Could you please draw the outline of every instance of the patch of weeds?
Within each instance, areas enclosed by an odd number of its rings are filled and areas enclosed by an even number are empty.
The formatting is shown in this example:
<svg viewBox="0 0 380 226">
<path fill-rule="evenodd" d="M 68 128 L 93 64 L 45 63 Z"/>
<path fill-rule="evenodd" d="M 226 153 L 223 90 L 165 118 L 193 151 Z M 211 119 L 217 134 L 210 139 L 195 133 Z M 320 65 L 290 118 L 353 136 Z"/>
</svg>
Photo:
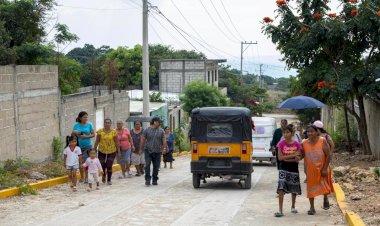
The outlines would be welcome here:
<svg viewBox="0 0 380 226">
<path fill-rule="evenodd" d="M 63 146 L 64 144 L 61 138 L 59 137 L 54 137 L 53 140 L 52 144 L 53 150 L 53 161 L 57 161 L 61 159 L 62 159 L 63 150 Z"/>
<path fill-rule="evenodd" d="M 59 177 L 62 176 L 66 175 L 66 170 L 64 166 L 63 165 L 63 161 L 59 161 L 57 162 L 51 162 L 46 165 L 45 165 L 38 171 L 41 173 L 45 175 L 49 178 Z"/>
<path fill-rule="evenodd" d="M 380 177 L 380 167 L 376 167 L 374 170 L 375 175 L 377 175 L 377 177 Z"/>
<path fill-rule="evenodd" d="M 26 170 L 31 169 L 34 165 L 30 161 L 23 159 L 20 159 L 16 160 L 5 160 L 7 161 L 3 162 L 2 171 L 11 172 L 11 173 L 15 173 L 21 170 Z"/>
<path fill-rule="evenodd" d="M 28 195 L 37 195 L 38 193 L 35 189 L 30 186 L 29 184 L 24 183 L 19 186 L 19 187 L 21 194 Z"/>
<path fill-rule="evenodd" d="M 14 174 L 13 174 L 9 172 L 4 172 L 0 174 L 0 189 L 4 189 L 13 187 L 17 187 L 23 184 L 24 183 L 23 179 Z"/>
</svg>

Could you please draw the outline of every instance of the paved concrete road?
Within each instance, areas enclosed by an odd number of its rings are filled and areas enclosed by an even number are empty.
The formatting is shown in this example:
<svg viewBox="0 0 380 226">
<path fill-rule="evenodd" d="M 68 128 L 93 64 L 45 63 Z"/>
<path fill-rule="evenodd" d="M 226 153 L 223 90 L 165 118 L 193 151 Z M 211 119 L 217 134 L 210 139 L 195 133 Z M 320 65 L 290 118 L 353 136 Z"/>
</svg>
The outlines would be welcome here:
<svg viewBox="0 0 380 226">
<path fill-rule="evenodd" d="M 16 197 L 0 200 L 0 225 L 88 225 L 277 225 L 303 225 L 343 225 L 342 217 L 335 204 L 329 212 L 321 209 L 321 199 L 317 199 L 317 215 L 309 217 L 306 213 L 308 207 L 308 202 L 304 195 L 298 198 L 297 203 L 299 214 L 295 215 L 290 213 L 290 196 L 286 196 L 285 209 L 286 216 L 280 219 L 274 218 L 273 214 L 278 208 L 277 200 L 275 194 L 277 175 L 276 168 L 263 165 L 255 165 L 252 181 L 252 189 L 248 190 L 241 189 L 236 181 L 223 180 L 218 178 L 209 179 L 207 184 L 202 184 L 202 189 L 193 189 L 191 175 L 189 171 L 189 157 L 185 156 L 177 158 L 175 162 L 175 169 L 161 169 L 159 186 L 144 187 L 144 178 L 115 179 L 112 186 L 101 186 L 101 190 L 88 193 L 82 184 L 78 192 L 74 193 L 70 191 L 67 184 L 42 190 L 38 196 Z M 115 178 L 120 174 L 116 173 Z"/>
</svg>

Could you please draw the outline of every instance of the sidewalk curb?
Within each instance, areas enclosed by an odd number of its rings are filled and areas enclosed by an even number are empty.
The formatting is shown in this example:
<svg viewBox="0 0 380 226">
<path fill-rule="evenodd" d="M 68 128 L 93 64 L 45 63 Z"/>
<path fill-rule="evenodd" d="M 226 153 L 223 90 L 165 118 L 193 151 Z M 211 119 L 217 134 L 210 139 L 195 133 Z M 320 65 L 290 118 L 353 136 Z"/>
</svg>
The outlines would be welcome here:
<svg viewBox="0 0 380 226">
<path fill-rule="evenodd" d="M 34 183 L 29 184 L 32 188 L 37 190 L 45 188 L 54 186 L 68 182 L 69 180 L 68 176 L 64 176 L 60 177 L 49 179 Z M 0 199 L 1 199 L 13 196 L 18 195 L 21 193 L 19 188 L 17 187 L 13 187 L 15 188 L 10 188 L 2 190 L 0 190 Z M 189 152 L 183 151 L 185 152 L 175 153 L 172 155 L 175 157 L 187 155 L 191 152 Z M 114 164 L 113 167 L 113 171 L 120 171 L 121 169 L 120 165 L 118 164 Z M 76 178 L 80 178 L 80 174 L 78 173 Z"/>
<path fill-rule="evenodd" d="M 347 203 L 345 198 L 345 194 L 341 187 L 338 183 L 334 183 L 333 185 L 337 202 L 340 209 L 344 215 L 347 222 L 349 226 L 365 226 L 364 222 L 363 221 L 359 215 L 351 211 L 348 211 L 347 208 Z"/>
</svg>

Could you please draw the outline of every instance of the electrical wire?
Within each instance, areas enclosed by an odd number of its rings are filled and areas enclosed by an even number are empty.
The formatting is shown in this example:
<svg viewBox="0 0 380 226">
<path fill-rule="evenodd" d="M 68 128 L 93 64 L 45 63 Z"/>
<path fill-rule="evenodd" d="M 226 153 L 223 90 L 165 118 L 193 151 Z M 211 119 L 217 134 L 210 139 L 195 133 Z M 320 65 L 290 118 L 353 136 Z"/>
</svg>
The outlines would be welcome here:
<svg viewBox="0 0 380 226">
<path fill-rule="evenodd" d="M 220 27 L 216 22 L 205 6 L 202 1 L 203 0 L 199 0 L 199 1 L 201 4 L 206 13 L 211 20 L 218 29 L 224 36 L 225 37 L 229 40 L 234 43 L 236 43 L 236 40 L 231 39 L 230 37 L 226 35 L 226 34 Z"/>
<path fill-rule="evenodd" d="M 235 30 L 242 40 L 245 40 L 243 36 L 242 36 L 234 24 L 231 18 L 229 13 L 228 12 L 223 2 L 223 0 L 220 0 L 221 4 L 222 4 L 223 8 L 227 15 L 231 24 L 234 28 Z"/>
<path fill-rule="evenodd" d="M 81 7 L 77 6 L 61 5 L 56 5 L 59 7 L 71 8 L 76 9 L 92 10 L 101 11 L 118 11 L 131 10 L 136 8 L 95 8 Z"/>
<path fill-rule="evenodd" d="M 202 37 L 198 32 L 187 19 L 176 4 L 175 4 L 173 0 L 171 0 L 172 3 L 177 10 L 189 26 L 198 36 L 201 40 L 205 42 L 205 41 Z"/>
<path fill-rule="evenodd" d="M 164 43 L 163 40 L 154 27 L 153 25 L 152 27 L 152 25 L 149 20 L 148 23 L 150 27 L 156 35 L 160 40 L 162 44 Z"/>
<path fill-rule="evenodd" d="M 158 22 L 160 26 L 166 30 L 168 34 L 172 37 L 173 40 L 180 44 L 180 46 L 184 49 L 186 49 L 184 44 L 173 35 L 172 32 L 167 29 L 153 14 L 150 14 L 154 20 L 155 19 Z"/>
<path fill-rule="evenodd" d="M 227 30 L 232 36 L 233 37 L 238 41 L 241 42 L 239 41 L 244 41 L 240 39 L 236 36 L 235 35 L 230 29 L 224 21 L 224 20 L 215 6 L 213 2 L 214 1 L 210 1 L 210 2 L 212 5 L 219 18 L 222 22 L 224 26 Z"/>
</svg>

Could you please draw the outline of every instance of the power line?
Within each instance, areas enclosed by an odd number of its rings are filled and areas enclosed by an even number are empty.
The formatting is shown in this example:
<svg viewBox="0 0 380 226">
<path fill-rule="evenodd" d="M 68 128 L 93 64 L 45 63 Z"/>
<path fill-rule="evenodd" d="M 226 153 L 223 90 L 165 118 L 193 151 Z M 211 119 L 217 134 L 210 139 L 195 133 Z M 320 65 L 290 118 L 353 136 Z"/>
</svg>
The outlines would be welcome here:
<svg viewBox="0 0 380 226">
<path fill-rule="evenodd" d="M 203 3 L 202 0 L 199 0 L 199 1 L 201 4 L 203 8 L 204 9 L 208 16 L 214 24 L 223 35 L 228 39 L 234 43 L 236 43 L 236 41 L 232 39 L 228 36 L 225 33 L 216 22 L 207 9 Z"/>
<path fill-rule="evenodd" d="M 190 27 L 198 36 L 201 40 L 205 42 L 205 41 L 195 28 L 194 28 L 184 15 L 178 7 L 174 2 L 173 0 L 171 0 L 171 1 L 174 6 L 184 19 L 186 22 Z"/>
<path fill-rule="evenodd" d="M 203 45 L 201 41 L 195 37 L 191 35 L 173 22 L 162 13 L 158 8 L 158 7 L 155 6 L 151 8 L 153 8 L 155 9 L 157 14 L 166 20 L 171 26 L 175 28 L 175 30 L 179 33 L 184 37 L 182 33 L 186 34 L 188 37 L 192 39 L 196 42 L 201 46 L 210 52 L 217 56 L 217 55 L 221 55 L 212 51 L 204 45 Z M 208 45 L 205 41 L 204 43 L 207 45 Z"/>
<path fill-rule="evenodd" d="M 235 33 L 234 35 L 232 31 L 231 33 L 231 31 L 224 21 L 224 20 L 221 16 L 219 12 L 215 6 L 213 2 L 214 1 L 210 1 L 210 2 L 212 5 L 219 18 L 222 22 L 224 26 L 227 30 L 236 40 L 241 41 L 236 35 L 235 37 Z"/>
<path fill-rule="evenodd" d="M 246 40 L 244 38 L 237 29 L 232 20 L 227 10 L 226 9 L 225 4 L 224 6 L 223 0 L 220 0 L 221 4 L 222 4 L 223 8 L 226 13 L 228 17 L 230 22 L 234 28 L 235 30 L 242 40 Z"/>
<path fill-rule="evenodd" d="M 167 29 L 153 14 L 149 14 L 153 16 L 151 17 L 154 18 L 160 25 L 160 26 L 164 28 L 167 32 L 173 39 L 175 41 L 180 44 L 180 46 L 184 49 L 186 49 L 184 44 L 179 40 L 175 37 L 173 36 L 172 32 Z"/>
<path fill-rule="evenodd" d="M 155 29 L 150 22 L 151 21 L 148 21 L 150 28 L 152 28 L 153 31 L 157 36 L 160 40 L 162 44 L 164 43 L 163 40 Z"/>
<path fill-rule="evenodd" d="M 77 6 L 61 5 L 56 5 L 59 7 L 71 8 L 76 9 L 92 10 L 103 11 L 118 11 L 131 10 L 136 8 L 95 8 L 81 7 Z"/>
</svg>

